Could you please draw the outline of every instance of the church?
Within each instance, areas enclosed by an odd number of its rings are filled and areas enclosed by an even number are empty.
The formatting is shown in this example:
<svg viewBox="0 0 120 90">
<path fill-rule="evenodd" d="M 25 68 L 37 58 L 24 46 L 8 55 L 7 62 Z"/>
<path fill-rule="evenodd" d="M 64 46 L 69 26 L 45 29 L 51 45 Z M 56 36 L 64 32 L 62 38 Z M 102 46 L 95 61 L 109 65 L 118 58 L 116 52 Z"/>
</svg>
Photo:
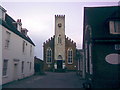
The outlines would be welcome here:
<svg viewBox="0 0 120 90">
<path fill-rule="evenodd" d="M 43 52 L 44 66 L 44 70 L 47 71 L 54 71 L 69 70 L 76 70 L 77 66 L 75 65 L 77 65 L 76 56 L 76 43 L 72 40 L 70 38 L 66 37 L 65 32 L 65 15 L 55 15 L 55 35 L 49 39 L 44 42 L 43 47 Z"/>
</svg>

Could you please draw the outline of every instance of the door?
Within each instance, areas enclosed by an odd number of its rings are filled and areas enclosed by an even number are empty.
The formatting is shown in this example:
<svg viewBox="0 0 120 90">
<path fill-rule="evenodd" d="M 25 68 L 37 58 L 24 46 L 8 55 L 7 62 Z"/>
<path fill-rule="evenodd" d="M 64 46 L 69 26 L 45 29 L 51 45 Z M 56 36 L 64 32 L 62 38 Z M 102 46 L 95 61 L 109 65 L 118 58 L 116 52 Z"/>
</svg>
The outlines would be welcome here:
<svg viewBox="0 0 120 90">
<path fill-rule="evenodd" d="M 57 60 L 57 69 L 60 70 L 62 69 L 62 61 L 64 60 Z"/>
<path fill-rule="evenodd" d="M 17 74 L 18 64 L 14 64 L 14 73 L 13 77 L 14 75 L 13 79 L 16 80 L 18 79 L 17 75 L 18 76 Z"/>
</svg>

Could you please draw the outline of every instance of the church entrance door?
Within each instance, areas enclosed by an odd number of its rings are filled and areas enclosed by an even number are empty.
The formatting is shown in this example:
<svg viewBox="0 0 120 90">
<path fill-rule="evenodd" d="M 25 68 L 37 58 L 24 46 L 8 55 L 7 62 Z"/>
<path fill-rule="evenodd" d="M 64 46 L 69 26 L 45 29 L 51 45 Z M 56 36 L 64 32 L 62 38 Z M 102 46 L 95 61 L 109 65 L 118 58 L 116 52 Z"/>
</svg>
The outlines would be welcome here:
<svg viewBox="0 0 120 90">
<path fill-rule="evenodd" d="M 63 60 L 57 60 L 57 68 L 58 70 L 62 70 L 62 66 Z"/>
</svg>

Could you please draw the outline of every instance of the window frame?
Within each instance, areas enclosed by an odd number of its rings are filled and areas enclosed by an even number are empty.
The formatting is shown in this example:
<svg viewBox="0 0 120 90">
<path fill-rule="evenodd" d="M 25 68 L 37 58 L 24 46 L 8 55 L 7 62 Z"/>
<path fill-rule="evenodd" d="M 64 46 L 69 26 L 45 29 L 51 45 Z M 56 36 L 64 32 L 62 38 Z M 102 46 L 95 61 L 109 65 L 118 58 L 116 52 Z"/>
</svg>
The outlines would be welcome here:
<svg viewBox="0 0 120 90">
<path fill-rule="evenodd" d="M 119 27 L 120 29 L 120 20 L 110 20 L 109 22 L 109 26 L 110 34 L 120 34 Z M 117 24 L 118 24 L 118 25 L 117 26 Z"/>
<path fill-rule="evenodd" d="M 22 51 L 25 55 L 26 44 L 27 43 L 23 40 L 22 49 Z"/>
<path fill-rule="evenodd" d="M 30 56 L 32 56 L 32 45 L 30 45 Z"/>
<path fill-rule="evenodd" d="M 67 53 L 67 60 L 68 64 L 73 64 L 73 49 L 72 48 L 68 48 Z"/>
<path fill-rule="evenodd" d="M 115 44 L 115 50 L 120 50 L 120 44 Z"/>
<path fill-rule="evenodd" d="M 6 37 L 5 44 L 5 48 L 8 49 L 10 45 L 10 41 L 11 33 L 7 31 L 6 32 Z"/>
<path fill-rule="evenodd" d="M 60 36 L 59 34 L 58 39 L 58 44 L 62 44 L 61 34 Z"/>
<path fill-rule="evenodd" d="M 46 62 L 47 64 L 51 64 L 52 62 L 52 50 L 49 46 L 46 51 Z"/>
<path fill-rule="evenodd" d="M 22 61 L 21 64 L 21 72 L 23 75 L 24 71 L 24 63 L 26 62 Z"/>
<path fill-rule="evenodd" d="M 8 70 L 8 59 L 4 59 L 3 61 L 3 65 L 2 74 L 3 78 L 5 76 L 7 76 L 8 72 L 7 74 Z M 7 61 L 6 63 L 5 65 L 5 61 Z M 4 73 L 5 73 L 5 74 L 4 75 Z"/>
</svg>

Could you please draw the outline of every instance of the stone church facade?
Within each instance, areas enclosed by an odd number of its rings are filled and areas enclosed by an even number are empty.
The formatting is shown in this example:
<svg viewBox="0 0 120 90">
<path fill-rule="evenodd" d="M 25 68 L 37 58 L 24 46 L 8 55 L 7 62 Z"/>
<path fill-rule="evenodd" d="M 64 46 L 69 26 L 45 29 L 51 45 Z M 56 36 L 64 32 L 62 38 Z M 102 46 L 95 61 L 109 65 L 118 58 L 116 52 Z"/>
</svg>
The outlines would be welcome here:
<svg viewBox="0 0 120 90">
<path fill-rule="evenodd" d="M 65 70 L 63 69 L 70 70 L 76 70 L 76 62 L 77 64 L 76 59 L 76 43 L 72 40 L 67 37 L 66 38 L 65 31 L 65 15 L 55 15 L 55 35 L 49 39 L 45 42 L 44 41 L 43 48 L 44 66 L 44 70 L 52 71 L 55 70 Z"/>
</svg>

